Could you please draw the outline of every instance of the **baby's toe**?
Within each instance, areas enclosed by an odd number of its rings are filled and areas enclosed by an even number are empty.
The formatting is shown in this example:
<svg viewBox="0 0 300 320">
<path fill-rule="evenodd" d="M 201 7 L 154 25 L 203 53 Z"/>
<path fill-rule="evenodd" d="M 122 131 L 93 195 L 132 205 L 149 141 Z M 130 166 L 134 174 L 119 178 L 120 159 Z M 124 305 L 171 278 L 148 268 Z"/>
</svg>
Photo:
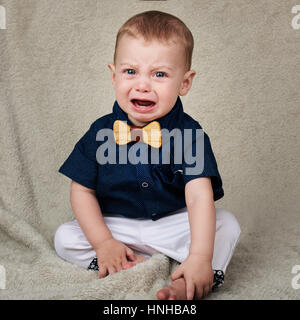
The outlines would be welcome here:
<svg viewBox="0 0 300 320">
<path fill-rule="evenodd" d="M 165 300 L 169 299 L 170 293 L 168 288 L 162 288 L 164 289 L 160 289 L 157 293 L 157 298 L 160 300 Z"/>
</svg>

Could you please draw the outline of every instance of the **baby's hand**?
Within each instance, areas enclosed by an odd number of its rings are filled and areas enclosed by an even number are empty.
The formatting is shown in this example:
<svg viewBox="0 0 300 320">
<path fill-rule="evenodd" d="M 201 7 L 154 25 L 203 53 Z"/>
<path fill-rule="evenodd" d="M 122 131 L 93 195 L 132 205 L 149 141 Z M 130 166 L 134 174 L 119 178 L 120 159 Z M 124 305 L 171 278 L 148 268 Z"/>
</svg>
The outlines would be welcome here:
<svg viewBox="0 0 300 320">
<path fill-rule="evenodd" d="M 195 254 L 190 254 L 175 271 L 171 274 L 171 280 L 173 281 L 181 277 L 184 277 L 186 284 L 186 290 L 187 300 L 197 299 L 196 300 L 204 298 L 208 294 L 211 289 L 213 282 L 213 271 L 210 259 L 205 259 Z"/>
<path fill-rule="evenodd" d="M 99 278 L 104 278 L 107 274 L 112 274 L 121 271 L 127 264 L 128 266 L 128 261 L 133 262 L 137 259 L 134 253 L 131 249 L 121 242 L 113 238 L 111 238 L 104 241 L 101 246 L 96 249 L 96 253 L 98 262 L 99 270 Z"/>
</svg>

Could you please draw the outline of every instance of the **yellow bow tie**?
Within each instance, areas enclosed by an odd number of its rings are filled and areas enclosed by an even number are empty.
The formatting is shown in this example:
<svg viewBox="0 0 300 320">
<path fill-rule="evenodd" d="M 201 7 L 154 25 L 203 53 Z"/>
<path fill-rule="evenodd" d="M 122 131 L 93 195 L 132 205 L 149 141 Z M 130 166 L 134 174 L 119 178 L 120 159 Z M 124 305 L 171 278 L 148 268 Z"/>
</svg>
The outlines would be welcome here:
<svg viewBox="0 0 300 320">
<path fill-rule="evenodd" d="M 126 144 L 132 141 L 140 141 L 146 143 L 151 146 L 157 148 L 161 148 L 161 128 L 159 122 L 155 121 L 150 122 L 149 124 L 142 128 L 137 126 L 130 126 L 125 122 L 118 120 L 116 120 L 113 125 L 113 131 L 115 140 L 117 144 L 122 145 Z"/>
</svg>

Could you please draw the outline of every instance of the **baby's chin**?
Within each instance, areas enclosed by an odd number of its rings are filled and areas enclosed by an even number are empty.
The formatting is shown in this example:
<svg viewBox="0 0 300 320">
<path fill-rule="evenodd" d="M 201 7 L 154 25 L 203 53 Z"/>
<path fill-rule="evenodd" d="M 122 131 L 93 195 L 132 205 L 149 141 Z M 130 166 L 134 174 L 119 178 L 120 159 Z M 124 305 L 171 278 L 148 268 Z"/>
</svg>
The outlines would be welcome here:
<svg viewBox="0 0 300 320">
<path fill-rule="evenodd" d="M 136 126 L 144 126 L 157 119 L 158 118 L 153 115 L 151 116 L 149 115 L 145 116 L 144 114 L 143 116 L 137 115 L 139 116 L 128 115 L 128 119 Z"/>
<path fill-rule="evenodd" d="M 136 122 L 144 123 L 148 123 L 156 119 L 157 117 L 157 110 L 152 110 L 148 112 L 138 112 L 140 111 L 130 109 L 129 111 L 128 109 L 128 116 Z"/>
</svg>

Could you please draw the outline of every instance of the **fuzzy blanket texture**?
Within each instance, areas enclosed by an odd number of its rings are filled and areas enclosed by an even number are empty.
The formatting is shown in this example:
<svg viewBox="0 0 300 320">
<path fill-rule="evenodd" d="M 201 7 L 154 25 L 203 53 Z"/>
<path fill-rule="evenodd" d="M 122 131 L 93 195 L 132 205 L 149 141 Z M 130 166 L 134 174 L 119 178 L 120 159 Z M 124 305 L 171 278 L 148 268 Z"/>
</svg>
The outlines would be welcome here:
<svg viewBox="0 0 300 320">
<path fill-rule="evenodd" d="M 0 106 L 1 110 L 0 143 L 0 273 L 0 299 L 156 299 L 156 292 L 170 282 L 170 275 L 178 263 L 161 254 L 156 254 L 146 261 L 128 270 L 98 280 L 96 272 L 85 270 L 60 259 L 55 253 L 53 239 L 59 225 L 73 218 L 69 197 L 70 180 L 58 173 L 58 169 L 93 121 L 105 114 L 110 113 L 115 99 L 107 63 L 112 61 L 116 34 L 121 24 L 135 13 L 153 9 L 169 12 L 181 18 L 193 32 L 195 43 L 193 66 L 197 73 L 191 91 L 182 100 L 185 111 L 198 120 L 210 137 L 224 185 L 225 196 L 215 204 L 233 213 L 240 223 L 242 234 L 226 273 L 224 286 L 208 295 L 206 299 L 299 299 L 300 294 L 292 267 L 300 265 L 299 168 L 299 117 L 300 93 L 299 89 L 300 31 L 292 27 L 294 1 L 198 0 L 181 1 L 177 0 L 162 1 L 72 0 L 0 0 L 0 4 L 6 11 L 6 29 L 0 29 Z M 5 275 L 5 289 L 2 283 Z"/>
</svg>

